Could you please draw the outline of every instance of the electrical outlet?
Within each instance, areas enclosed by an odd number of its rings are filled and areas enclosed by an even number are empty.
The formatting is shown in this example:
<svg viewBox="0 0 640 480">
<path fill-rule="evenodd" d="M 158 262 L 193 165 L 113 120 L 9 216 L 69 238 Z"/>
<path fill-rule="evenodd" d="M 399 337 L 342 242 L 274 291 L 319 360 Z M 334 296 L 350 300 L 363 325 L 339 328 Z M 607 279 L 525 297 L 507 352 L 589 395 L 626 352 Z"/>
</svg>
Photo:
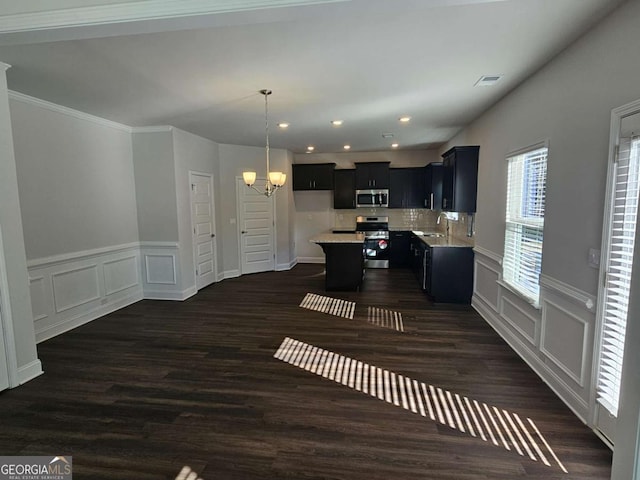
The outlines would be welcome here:
<svg viewBox="0 0 640 480">
<path fill-rule="evenodd" d="M 590 248 L 588 254 L 588 265 L 593 268 L 599 268 L 600 264 L 600 257 L 601 253 L 600 250 Z"/>
</svg>

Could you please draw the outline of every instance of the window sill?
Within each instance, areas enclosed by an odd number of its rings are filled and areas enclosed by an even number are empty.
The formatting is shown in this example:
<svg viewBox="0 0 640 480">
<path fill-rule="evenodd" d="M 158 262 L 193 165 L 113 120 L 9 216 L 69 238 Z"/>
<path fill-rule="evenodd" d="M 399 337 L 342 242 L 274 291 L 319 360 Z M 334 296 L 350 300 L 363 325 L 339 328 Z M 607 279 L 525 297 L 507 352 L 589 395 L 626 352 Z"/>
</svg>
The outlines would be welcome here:
<svg viewBox="0 0 640 480">
<path fill-rule="evenodd" d="M 503 280 L 498 280 L 497 283 L 511 293 L 532 306 L 535 309 L 539 311 L 541 308 L 539 301 L 534 300 L 528 297 L 521 292 L 516 289 L 515 287 L 508 283 Z"/>
</svg>

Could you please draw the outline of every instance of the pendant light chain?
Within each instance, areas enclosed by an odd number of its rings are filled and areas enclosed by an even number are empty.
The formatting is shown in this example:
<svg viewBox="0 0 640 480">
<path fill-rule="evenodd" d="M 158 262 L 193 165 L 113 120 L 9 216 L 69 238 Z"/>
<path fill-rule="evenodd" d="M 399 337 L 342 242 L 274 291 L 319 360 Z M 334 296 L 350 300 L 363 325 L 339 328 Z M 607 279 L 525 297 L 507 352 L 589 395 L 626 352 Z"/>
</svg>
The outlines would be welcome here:
<svg viewBox="0 0 640 480">
<path fill-rule="evenodd" d="M 280 188 L 285 184 L 286 178 L 286 173 L 278 171 L 274 172 L 270 172 L 270 154 L 268 106 L 268 96 L 273 92 L 270 90 L 264 89 L 259 91 L 265 98 L 265 127 L 266 145 L 265 149 L 266 157 L 266 179 L 264 191 L 258 190 L 254 185 L 257 175 L 255 171 L 243 171 L 243 177 L 244 181 L 247 186 L 268 197 L 270 197 Z"/>
<path fill-rule="evenodd" d="M 269 177 L 270 165 L 270 154 L 269 133 L 268 110 L 268 96 L 272 92 L 269 90 L 263 90 L 265 99 L 265 122 L 266 144 L 266 150 L 267 184 L 268 188 L 270 185 Z"/>
</svg>

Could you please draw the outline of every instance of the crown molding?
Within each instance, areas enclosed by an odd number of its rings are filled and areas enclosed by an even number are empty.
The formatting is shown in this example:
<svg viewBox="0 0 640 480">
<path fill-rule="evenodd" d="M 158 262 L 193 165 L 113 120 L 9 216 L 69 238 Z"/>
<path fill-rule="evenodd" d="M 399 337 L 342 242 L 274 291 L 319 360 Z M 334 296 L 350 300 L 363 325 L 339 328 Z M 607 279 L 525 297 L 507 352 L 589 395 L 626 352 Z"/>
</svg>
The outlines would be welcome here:
<svg viewBox="0 0 640 480">
<path fill-rule="evenodd" d="M 274 8 L 293 7 L 350 1 L 351 0 L 182 0 L 178 2 L 174 0 L 147 0 L 126 3 L 98 6 L 73 8 L 57 10 L 0 16 L 0 34 L 45 30 L 68 27 L 78 27 L 142 21 L 157 20 L 202 15 L 211 15 Z"/>
<path fill-rule="evenodd" d="M 132 128 L 126 125 L 112 121 L 83 112 L 40 99 L 15 91 L 9 90 L 8 94 L 9 99 L 26 103 L 58 113 L 103 126 L 114 129 L 124 131 L 128 133 L 132 133 Z"/>
<path fill-rule="evenodd" d="M 173 131 L 174 127 L 167 125 L 162 125 L 158 126 L 153 126 L 135 127 L 131 127 L 131 132 L 135 134 L 142 133 L 160 133 L 169 132 Z"/>
</svg>

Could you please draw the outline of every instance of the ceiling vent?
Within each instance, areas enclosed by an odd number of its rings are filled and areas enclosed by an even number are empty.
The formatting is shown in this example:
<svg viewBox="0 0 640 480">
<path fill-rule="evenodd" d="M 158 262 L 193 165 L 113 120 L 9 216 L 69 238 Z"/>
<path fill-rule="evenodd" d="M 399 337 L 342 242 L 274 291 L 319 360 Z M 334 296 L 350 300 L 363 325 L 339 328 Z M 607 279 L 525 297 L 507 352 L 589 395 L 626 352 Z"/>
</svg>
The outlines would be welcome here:
<svg viewBox="0 0 640 480">
<path fill-rule="evenodd" d="M 504 75 L 483 75 L 475 84 L 475 86 L 492 86 L 496 84 L 503 76 Z"/>
</svg>

